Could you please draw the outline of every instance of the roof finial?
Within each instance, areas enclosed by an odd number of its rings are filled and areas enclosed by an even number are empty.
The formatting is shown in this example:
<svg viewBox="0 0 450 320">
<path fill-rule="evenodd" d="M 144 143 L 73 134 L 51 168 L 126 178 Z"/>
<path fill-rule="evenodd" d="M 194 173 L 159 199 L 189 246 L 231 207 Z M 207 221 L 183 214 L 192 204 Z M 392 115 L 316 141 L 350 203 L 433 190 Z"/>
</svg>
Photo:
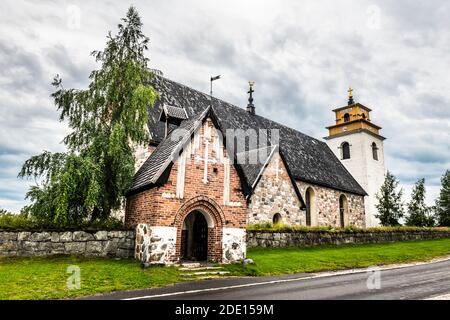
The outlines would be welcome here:
<svg viewBox="0 0 450 320">
<path fill-rule="evenodd" d="M 249 98 L 248 100 L 249 102 L 247 106 L 247 112 L 249 112 L 251 114 L 255 114 L 255 108 L 253 102 L 253 98 L 252 94 L 254 93 L 253 87 L 255 83 L 254 81 L 249 81 L 249 89 L 248 94 L 249 92 Z"/>
<path fill-rule="evenodd" d="M 348 98 L 349 96 L 348 105 L 350 105 L 354 104 L 353 95 L 353 90 L 351 86 L 350 86 L 347 92 L 348 92 Z"/>
</svg>

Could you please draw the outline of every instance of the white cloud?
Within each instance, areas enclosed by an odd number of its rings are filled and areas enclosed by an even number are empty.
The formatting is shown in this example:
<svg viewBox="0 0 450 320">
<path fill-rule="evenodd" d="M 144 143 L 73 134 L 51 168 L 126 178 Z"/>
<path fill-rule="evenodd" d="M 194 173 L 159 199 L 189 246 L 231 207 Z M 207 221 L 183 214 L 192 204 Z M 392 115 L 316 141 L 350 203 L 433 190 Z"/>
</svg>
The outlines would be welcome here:
<svg viewBox="0 0 450 320">
<path fill-rule="evenodd" d="M 445 1 L 420 2 L 402 1 L 226 1 L 194 1 L 154 0 L 150 1 L 133 1 L 143 19 L 145 33 L 151 37 L 150 57 L 152 67 L 162 70 L 166 76 L 205 92 L 209 90 L 209 75 L 222 74 L 222 79 L 215 84 L 215 95 L 240 106 L 246 106 L 247 80 L 256 80 L 255 102 L 258 113 L 318 138 L 327 135 L 324 127 L 334 122 L 331 109 L 346 104 L 346 89 L 350 85 L 354 86 L 356 99 L 373 109 L 372 121 L 383 127 L 382 134 L 387 137 L 385 145 L 388 166 L 406 187 L 419 178 L 426 177 L 432 198 L 436 193 L 440 177 L 450 166 L 450 93 L 448 88 L 450 65 L 448 54 L 450 46 L 450 5 Z M 58 122 L 58 115 L 49 96 L 51 92 L 50 82 L 56 73 L 60 74 L 68 87 L 83 87 L 87 85 L 89 72 L 96 66 L 89 54 L 92 50 L 103 49 L 108 29 L 114 31 L 131 2 L 95 1 L 21 1 L 5 0 L 0 5 L 0 126 L 0 155 L 18 156 L 12 164 L 0 157 L 0 166 L 8 170 L 0 176 L 0 206 L 13 209 L 18 207 L 28 183 L 15 179 L 15 173 L 26 158 L 43 150 L 59 151 L 63 148 L 59 143 L 67 131 L 65 125 Z"/>
</svg>

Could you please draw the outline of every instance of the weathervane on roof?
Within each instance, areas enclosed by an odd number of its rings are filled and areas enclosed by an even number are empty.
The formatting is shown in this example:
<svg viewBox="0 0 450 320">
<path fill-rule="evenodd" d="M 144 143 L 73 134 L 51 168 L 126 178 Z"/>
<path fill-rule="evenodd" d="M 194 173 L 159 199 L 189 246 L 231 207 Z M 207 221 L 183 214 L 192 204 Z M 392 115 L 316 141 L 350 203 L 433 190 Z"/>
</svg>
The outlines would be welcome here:
<svg viewBox="0 0 450 320">
<path fill-rule="evenodd" d="M 213 94 L 213 89 L 212 91 L 213 85 L 213 81 L 218 80 L 221 78 L 221 75 L 218 75 L 214 77 L 211 76 L 210 81 L 210 94 L 211 98 Z"/>
<path fill-rule="evenodd" d="M 221 77 L 221 75 L 218 75 L 214 77 L 212 75 L 210 78 L 210 107 L 212 107 L 212 103 L 213 89 L 213 81 L 219 80 Z"/>
</svg>

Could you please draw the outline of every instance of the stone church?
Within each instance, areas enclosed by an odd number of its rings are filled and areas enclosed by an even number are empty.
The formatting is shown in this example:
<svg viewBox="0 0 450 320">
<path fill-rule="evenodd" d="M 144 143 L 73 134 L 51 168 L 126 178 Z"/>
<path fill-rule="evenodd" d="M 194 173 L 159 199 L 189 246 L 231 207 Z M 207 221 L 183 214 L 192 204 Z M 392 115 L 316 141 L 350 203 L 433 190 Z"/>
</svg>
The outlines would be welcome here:
<svg viewBox="0 0 450 320">
<path fill-rule="evenodd" d="M 251 86 L 249 102 L 246 110 L 160 76 L 154 76 L 153 87 L 161 94 L 155 106 L 149 109 L 149 134 L 151 139 L 150 144 L 137 150 L 138 169 L 131 187 L 127 195 L 125 218 L 126 225 L 136 227 L 136 258 L 145 263 L 168 264 L 187 260 L 200 261 L 233 262 L 243 260 L 246 254 L 246 228 L 249 224 L 266 223 L 280 223 L 292 225 L 342 227 L 352 225 L 362 227 L 366 226 L 365 203 L 366 191 L 351 173 L 352 165 L 347 167 L 340 161 L 347 158 L 347 144 L 354 149 L 360 134 L 368 134 L 372 137 L 378 137 L 378 127 L 372 126 L 368 115 L 369 109 L 353 102 L 341 109 L 336 109 L 336 126 L 329 127 L 330 133 L 326 143 L 295 130 L 258 115 L 253 104 Z M 346 124 L 341 126 L 341 115 L 346 117 L 342 122 Z M 382 146 L 377 139 L 377 149 Z M 354 119 L 347 119 L 350 114 Z M 364 113 L 366 118 L 360 119 Z"/>
</svg>

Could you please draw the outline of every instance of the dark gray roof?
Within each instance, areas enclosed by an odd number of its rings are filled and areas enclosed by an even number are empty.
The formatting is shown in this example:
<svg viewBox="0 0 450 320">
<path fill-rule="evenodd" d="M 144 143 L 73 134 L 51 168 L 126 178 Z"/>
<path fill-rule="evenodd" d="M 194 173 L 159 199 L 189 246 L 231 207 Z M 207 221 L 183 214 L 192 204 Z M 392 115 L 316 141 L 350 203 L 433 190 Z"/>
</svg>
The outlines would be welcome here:
<svg viewBox="0 0 450 320">
<path fill-rule="evenodd" d="M 286 163 L 294 179 L 360 195 L 366 195 L 366 193 L 325 143 L 293 129 L 258 115 L 249 114 L 246 110 L 216 98 L 211 99 L 209 95 L 198 91 L 160 76 L 155 76 L 151 83 L 161 96 L 153 108 L 149 108 L 149 128 L 151 136 L 151 142 L 157 144 L 164 139 L 164 124 L 158 120 L 163 104 L 180 107 L 185 109 L 189 117 L 199 114 L 211 105 L 219 123 L 220 129 L 224 132 L 228 129 L 253 129 L 257 131 L 261 128 L 266 129 L 279 129 L 280 135 L 279 142 L 280 152 L 284 157 Z M 137 174 L 144 175 L 140 170 L 147 170 L 142 167 Z M 146 169 L 150 170 L 147 164 Z"/>
<path fill-rule="evenodd" d="M 276 148 L 276 146 L 270 146 L 242 152 L 237 154 L 236 162 L 240 165 L 245 175 L 247 182 L 249 186 L 253 186 L 261 174 L 263 169 L 267 164 L 270 159 L 272 153 Z"/>
<path fill-rule="evenodd" d="M 273 145 L 265 147 L 242 152 L 236 155 L 236 162 L 241 169 L 244 177 L 250 190 L 254 190 L 254 189 L 259 182 L 263 172 L 270 162 L 275 152 L 278 151 L 282 159 L 283 163 L 287 164 L 283 155 L 279 150 L 279 145 Z M 286 168 L 294 189 L 301 204 L 301 208 L 304 209 L 306 208 L 305 203 L 301 195 L 297 185 L 290 171 L 288 166 L 286 165 Z"/>
<path fill-rule="evenodd" d="M 168 135 L 157 147 L 136 173 L 133 180 L 132 186 L 129 191 L 133 192 L 142 188 L 156 183 L 166 168 L 176 159 L 184 144 L 189 140 L 191 135 L 201 124 L 203 119 L 208 112 L 208 107 L 206 110 L 182 122 L 179 128 L 171 131 Z"/>
<path fill-rule="evenodd" d="M 160 118 L 161 121 L 165 121 L 165 117 L 178 119 L 180 120 L 184 120 L 188 118 L 187 114 L 184 108 L 173 106 L 168 105 L 164 105 L 162 109 L 162 110 Z"/>
</svg>

